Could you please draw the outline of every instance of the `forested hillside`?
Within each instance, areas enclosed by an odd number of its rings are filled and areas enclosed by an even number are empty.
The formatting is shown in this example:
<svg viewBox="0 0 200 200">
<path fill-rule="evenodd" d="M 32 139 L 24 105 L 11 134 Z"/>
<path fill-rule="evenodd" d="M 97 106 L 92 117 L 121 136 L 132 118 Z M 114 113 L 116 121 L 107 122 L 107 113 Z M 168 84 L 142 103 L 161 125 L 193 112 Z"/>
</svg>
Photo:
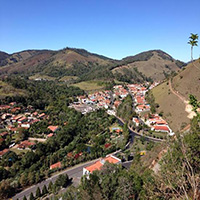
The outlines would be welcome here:
<svg viewBox="0 0 200 200">
<path fill-rule="evenodd" d="M 19 74 L 35 79 L 55 80 L 66 81 L 69 79 L 77 82 L 88 80 L 112 80 L 116 79 L 117 81 L 140 83 L 145 81 L 162 80 L 171 73 L 180 69 L 185 64 L 174 59 L 166 53 L 159 50 L 149 51 L 141 53 L 135 56 L 127 57 L 121 60 L 116 60 L 108 58 L 107 57 L 91 53 L 83 49 L 67 48 L 58 51 L 44 50 L 29 50 L 16 53 L 10 55 L 3 52 L 0 53 L 1 58 L 0 69 L 0 75 Z"/>
</svg>

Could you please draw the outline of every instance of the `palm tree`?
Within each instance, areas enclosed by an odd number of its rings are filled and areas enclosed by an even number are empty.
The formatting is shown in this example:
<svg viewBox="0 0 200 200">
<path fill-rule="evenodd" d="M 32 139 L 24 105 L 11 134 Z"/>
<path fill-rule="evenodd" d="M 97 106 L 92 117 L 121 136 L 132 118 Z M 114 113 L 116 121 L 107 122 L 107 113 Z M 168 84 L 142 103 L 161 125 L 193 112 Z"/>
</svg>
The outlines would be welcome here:
<svg viewBox="0 0 200 200">
<path fill-rule="evenodd" d="M 189 42 L 187 43 L 191 45 L 191 60 L 193 63 L 193 48 L 194 46 L 198 46 L 198 34 L 194 34 L 192 32 L 190 37 L 189 38 Z"/>
</svg>

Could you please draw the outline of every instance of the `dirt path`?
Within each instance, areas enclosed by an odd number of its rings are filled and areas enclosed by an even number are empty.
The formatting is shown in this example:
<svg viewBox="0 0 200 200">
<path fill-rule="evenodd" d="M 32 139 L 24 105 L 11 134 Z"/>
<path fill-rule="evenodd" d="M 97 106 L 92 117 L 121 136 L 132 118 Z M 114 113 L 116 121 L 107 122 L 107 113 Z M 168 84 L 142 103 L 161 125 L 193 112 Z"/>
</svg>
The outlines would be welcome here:
<svg viewBox="0 0 200 200">
<path fill-rule="evenodd" d="M 169 85 L 170 91 L 180 99 L 185 105 L 185 110 L 188 114 L 187 118 L 188 117 L 190 119 L 192 119 L 195 115 L 196 117 L 196 113 L 194 112 L 192 107 L 189 103 L 189 101 L 187 101 L 187 99 L 179 93 L 177 92 L 179 91 L 175 91 L 172 87 L 171 79 L 169 79 Z"/>
<path fill-rule="evenodd" d="M 33 138 L 29 137 L 28 140 L 32 141 L 45 142 L 46 142 L 46 139 L 40 138 Z"/>
</svg>

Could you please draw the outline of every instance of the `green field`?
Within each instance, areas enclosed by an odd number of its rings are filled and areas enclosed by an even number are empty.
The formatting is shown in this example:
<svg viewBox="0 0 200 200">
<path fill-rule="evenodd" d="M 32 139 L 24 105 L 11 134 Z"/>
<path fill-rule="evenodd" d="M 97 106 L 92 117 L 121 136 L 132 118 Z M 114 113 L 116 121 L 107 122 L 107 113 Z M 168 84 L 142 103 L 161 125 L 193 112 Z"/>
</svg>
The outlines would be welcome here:
<svg viewBox="0 0 200 200">
<path fill-rule="evenodd" d="M 83 90 L 88 91 L 92 91 L 90 92 L 96 91 L 103 90 L 105 86 L 103 85 L 98 84 L 101 82 L 98 81 L 82 81 L 84 82 L 80 82 L 72 85 L 78 87 Z"/>
<path fill-rule="evenodd" d="M 24 95 L 27 93 L 23 90 L 19 89 L 17 89 L 8 84 L 4 82 L 0 81 L 0 98 L 3 98 L 7 96 L 13 96 L 20 95 Z"/>
<path fill-rule="evenodd" d="M 58 80 L 64 82 L 69 82 L 77 80 L 79 78 L 76 76 L 64 76 Z"/>
</svg>

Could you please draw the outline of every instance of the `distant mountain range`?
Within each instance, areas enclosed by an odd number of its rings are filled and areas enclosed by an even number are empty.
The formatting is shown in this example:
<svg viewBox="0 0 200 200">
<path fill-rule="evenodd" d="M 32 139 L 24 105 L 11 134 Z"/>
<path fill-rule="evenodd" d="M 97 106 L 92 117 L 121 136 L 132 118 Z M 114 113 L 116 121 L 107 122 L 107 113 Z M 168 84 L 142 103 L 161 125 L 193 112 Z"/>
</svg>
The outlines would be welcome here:
<svg viewBox="0 0 200 200">
<path fill-rule="evenodd" d="M 122 59 L 123 60 L 116 60 L 92 53 L 89 52 L 83 49 L 67 48 L 58 51 L 46 50 L 27 50 L 11 54 L 8 54 L 4 52 L 0 52 L 0 75 L 17 74 L 25 75 L 31 77 L 37 76 L 38 77 L 55 78 L 59 80 L 63 79 L 63 77 L 73 77 L 73 80 L 92 80 L 96 79 L 111 80 L 115 79 L 119 81 L 134 82 L 141 82 L 145 80 L 163 80 L 165 77 L 173 72 L 177 71 L 186 64 L 182 62 L 174 59 L 168 54 L 160 50 L 153 50 L 141 53 L 134 56 L 130 56 Z"/>
</svg>

